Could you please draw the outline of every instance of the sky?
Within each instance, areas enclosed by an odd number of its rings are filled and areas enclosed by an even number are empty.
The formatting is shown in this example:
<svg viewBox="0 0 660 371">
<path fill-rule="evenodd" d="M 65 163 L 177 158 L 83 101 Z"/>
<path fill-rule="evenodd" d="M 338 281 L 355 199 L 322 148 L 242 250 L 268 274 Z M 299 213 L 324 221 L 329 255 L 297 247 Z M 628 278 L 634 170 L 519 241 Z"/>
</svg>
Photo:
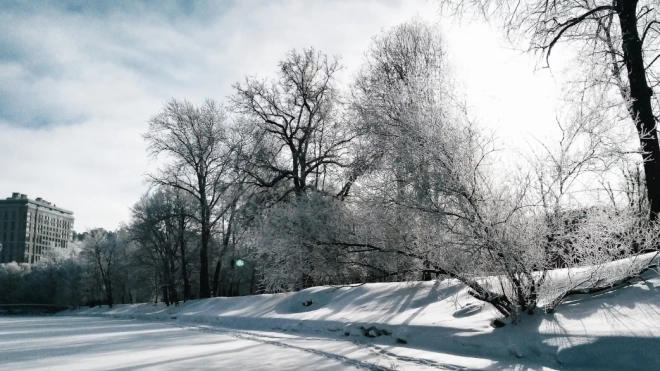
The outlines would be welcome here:
<svg viewBox="0 0 660 371">
<path fill-rule="evenodd" d="M 159 112 L 165 102 L 173 98 L 200 103 L 208 97 L 225 103 L 232 92 L 232 85 L 248 76 L 273 77 L 278 63 L 291 48 L 313 47 L 330 55 L 340 56 L 344 68 L 341 79 L 347 83 L 358 67 L 373 35 L 416 17 L 438 24 L 445 38 L 453 72 L 474 116 L 505 141 L 515 141 L 522 135 L 541 136 L 553 123 L 561 88 L 553 71 L 541 68 L 540 57 L 521 51 L 525 45 L 514 45 L 503 38 L 496 25 L 471 18 L 460 19 L 439 14 L 438 2 L 421 0 L 294 0 L 263 1 L 249 0 L 185 1 L 23 1 L 3 0 L 0 4 L 0 194 L 0 198 L 10 197 L 12 192 L 25 193 L 32 199 L 40 197 L 74 212 L 76 232 L 98 227 L 113 229 L 130 220 L 130 208 L 148 188 L 145 175 L 159 166 L 148 156 L 142 135 L 147 131 L 149 118 Z"/>
</svg>

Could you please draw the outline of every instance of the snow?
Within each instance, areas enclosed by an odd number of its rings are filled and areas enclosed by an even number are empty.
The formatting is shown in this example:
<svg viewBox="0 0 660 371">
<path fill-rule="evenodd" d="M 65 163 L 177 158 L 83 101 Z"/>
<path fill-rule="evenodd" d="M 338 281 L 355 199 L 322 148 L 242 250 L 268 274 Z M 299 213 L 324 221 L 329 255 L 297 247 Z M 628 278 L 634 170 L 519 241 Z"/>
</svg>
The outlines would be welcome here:
<svg viewBox="0 0 660 371">
<path fill-rule="evenodd" d="M 0 345 L 0 369 L 23 370 L 130 370 L 138 369 L 153 370 L 262 370 L 266 369 L 289 370 L 358 370 L 361 364 L 357 361 L 325 356 L 320 352 L 304 352 L 292 347 L 277 346 L 245 338 L 239 338 L 220 333 L 203 333 L 155 322 L 144 322 L 103 318 L 49 317 L 0 317 Z"/>
<path fill-rule="evenodd" d="M 151 348 L 139 345 L 135 347 L 126 339 L 126 351 L 136 356 L 143 347 L 155 357 L 173 357 L 180 364 L 197 353 L 214 360 L 213 349 L 220 354 L 227 351 L 242 354 L 239 348 L 248 346 L 244 342 L 256 343 L 264 347 L 277 347 L 277 352 L 291 352 L 297 354 L 273 360 L 260 351 L 257 361 L 274 362 L 275 368 L 264 364 L 226 369 L 288 369 L 291 359 L 300 359 L 297 369 L 342 369 L 346 368 L 418 370 L 439 369 L 587 369 L 638 370 L 660 369 L 660 274 L 650 270 L 628 285 L 598 294 L 573 296 L 550 314 L 523 315 L 519 324 L 495 329 L 490 324 L 499 315 L 493 308 L 468 296 L 465 286 L 453 280 L 432 282 L 378 283 L 347 287 L 316 287 L 295 293 L 197 300 L 170 307 L 160 304 L 118 305 L 112 308 L 85 308 L 67 312 L 45 319 L 56 321 L 99 321 L 96 326 L 106 326 L 103 321 L 118 321 L 110 337 L 94 338 L 92 333 L 79 336 L 75 328 L 61 343 L 66 349 L 77 341 L 104 341 L 120 352 L 122 348 L 113 343 L 139 329 L 139 336 L 156 343 L 163 337 L 164 345 Z M 6 344 L 5 323 L 0 331 L 0 343 Z M 555 271 L 554 275 L 569 277 L 571 272 Z M 222 343 L 227 336 L 235 342 Z M 19 323 L 11 325 L 23 332 Z"/>
</svg>

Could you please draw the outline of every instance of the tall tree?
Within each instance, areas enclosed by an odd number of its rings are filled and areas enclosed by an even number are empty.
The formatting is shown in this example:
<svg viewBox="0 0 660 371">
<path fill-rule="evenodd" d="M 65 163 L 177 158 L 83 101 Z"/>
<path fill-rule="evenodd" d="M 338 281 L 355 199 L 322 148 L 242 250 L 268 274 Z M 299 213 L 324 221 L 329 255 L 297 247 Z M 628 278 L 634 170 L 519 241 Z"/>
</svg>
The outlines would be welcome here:
<svg viewBox="0 0 660 371">
<path fill-rule="evenodd" d="M 521 0 L 452 0 L 443 4 L 453 6 L 455 10 L 477 9 L 480 13 L 488 15 L 498 13 L 503 16 L 507 32 L 531 37 L 531 49 L 543 52 L 548 59 L 559 42 L 577 42 L 583 47 L 582 51 L 593 55 L 592 62 L 607 67 L 600 69 L 601 75 L 589 83 L 592 87 L 607 83 L 620 92 L 629 114 L 635 125 L 641 146 L 640 150 L 643 161 L 647 194 L 650 206 L 649 215 L 651 220 L 657 220 L 660 213 L 660 148 L 656 126 L 656 109 L 653 104 L 653 88 L 657 83 L 653 67 L 658 58 L 658 44 L 660 34 L 658 0 L 595 0 L 573 1 Z"/>
<path fill-rule="evenodd" d="M 234 182 L 235 163 L 232 157 L 233 149 L 230 139 L 228 117 L 224 109 L 214 101 L 208 100 L 199 108 L 186 101 L 170 100 L 161 112 L 150 119 L 148 132 L 144 136 L 148 143 L 150 152 L 154 156 L 164 155 L 168 161 L 166 167 L 155 175 L 150 175 L 150 180 L 155 184 L 176 188 L 188 193 L 198 201 L 198 212 L 193 215 L 201 229 L 200 268 L 200 297 L 207 298 L 211 296 L 208 252 L 213 228 L 229 207 L 220 208 L 223 197 L 229 197 L 230 190 Z"/>
</svg>

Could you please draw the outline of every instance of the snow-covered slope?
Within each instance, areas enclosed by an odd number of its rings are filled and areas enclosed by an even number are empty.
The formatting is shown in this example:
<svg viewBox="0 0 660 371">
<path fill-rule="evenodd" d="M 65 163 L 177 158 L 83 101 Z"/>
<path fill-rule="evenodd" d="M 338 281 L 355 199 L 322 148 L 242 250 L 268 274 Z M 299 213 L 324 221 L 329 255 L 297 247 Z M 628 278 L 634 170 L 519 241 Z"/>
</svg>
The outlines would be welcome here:
<svg viewBox="0 0 660 371">
<path fill-rule="evenodd" d="M 422 359 L 439 364 L 470 368 L 511 369 L 521 365 L 525 368 L 540 369 L 617 369 L 660 370 L 660 275 L 650 270 L 638 281 L 616 290 L 570 298 L 552 314 L 523 315 L 521 323 L 496 329 L 489 325 L 499 315 L 493 308 L 470 297 L 464 287 L 455 281 L 367 284 L 355 287 L 315 287 L 296 293 L 196 300 L 169 307 L 159 304 L 118 305 L 110 309 L 106 307 L 74 310 L 60 315 L 94 315 L 165 321 L 180 325 L 212 328 L 217 327 L 259 332 L 266 331 L 327 338 L 340 338 L 369 345 L 398 356 Z"/>
</svg>

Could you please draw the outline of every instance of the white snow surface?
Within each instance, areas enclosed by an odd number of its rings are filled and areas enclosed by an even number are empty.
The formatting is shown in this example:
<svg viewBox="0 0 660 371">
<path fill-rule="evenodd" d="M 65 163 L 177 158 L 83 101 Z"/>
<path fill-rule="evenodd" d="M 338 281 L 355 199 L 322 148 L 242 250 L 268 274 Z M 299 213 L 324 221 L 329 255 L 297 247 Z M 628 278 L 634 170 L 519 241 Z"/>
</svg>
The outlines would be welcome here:
<svg viewBox="0 0 660 371">
<path fill-rule="evenodd" d="M 293 293 L 195 300 L 175 306 L 146 304 L 106 306 L 62 312 L 58 316 L 99 316 L 117 319 L 131 319 L 140 324 L 146 320 L 166 323 L 173 327 L 199 330 L 205 333 L 230 335 L 238 339 L 248 339 L 290 350 L 297 349 L 322 358 L 335 357 L 342 360 L 344 366 L 371 369 L 425 370 L 430 369 L 501 369 L 660 370 L 660 273 L 651 270 L 624 286 L 597 294 L 571 296 L 551 314 L 522 315 L 520 324 L 494 329 L 490 323 L 500 316 L 492 307 L 469 296 L 465 287 L 454 280 L 399 283 L 376 283 L 350 287 L 316 287 Z"/>
<path fill-rule="evenodd" d="M 35 317 L 5 316 L 0 318 L 0 370 L 53 370 L 76 371 L 107 370 L 304 370 L 314 371 L 357 370 L 372 367 L 372 363 L 365 363 L 330 353 L 281 344 L 265 342 L 245 336 L 240 337 L 224 332 L 203 332 L 158 322 L 92 317 Z M 347 347 L 335 343 L 336 353 L 349 352 Z"/>
</svg>

